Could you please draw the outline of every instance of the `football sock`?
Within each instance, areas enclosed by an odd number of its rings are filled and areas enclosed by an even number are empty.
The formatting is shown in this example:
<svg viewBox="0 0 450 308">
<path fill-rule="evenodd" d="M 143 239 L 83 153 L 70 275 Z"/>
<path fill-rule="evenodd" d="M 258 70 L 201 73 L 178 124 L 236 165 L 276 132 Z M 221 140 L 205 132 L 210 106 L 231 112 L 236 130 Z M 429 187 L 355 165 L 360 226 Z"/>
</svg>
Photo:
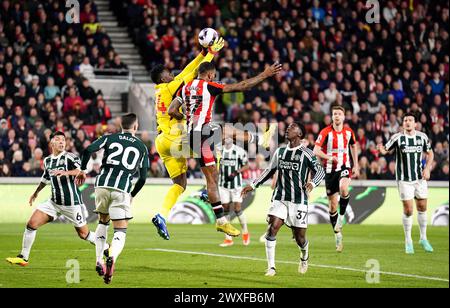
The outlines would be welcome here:
<svg viewBox="0 0 450 308">
<path fill-rule="evenodd" d="M 20 255 L 22 255 L 24 260 L 28 260 L 29 258 L 30 251 L 34 242 L 36 235 L 36 230 L 28 226 L 27 226 L 24 232 L 23 236 L 22 249 Z"/>
<path fill-rule="evenodd" d="M 126 239 L 126 233 L 127 229 L 125 228 L 114 228 L 114 233 L 110 251 L 111 251 L 111 256 L 113 257 L 114 261 L 115 262 L 116 262 L 118 257 L 122 251 L 124 247 Z"/>
<path fill-rule="evenodd" d="M 226 217 L 227 221 L 231 222 L 231 217 L 229 209 L 225 209 L 224 207 L 224 216 Z"/>
<path fill-rule="evenodd" d="M 166 221 L 169 215 L 170 211 L 174 206 L 176 203 L 179 196 L 184 192 L 184 188 L 181 186 L 177 184 L 173 184 L 167 193 L 164 200 L 160 213 Z"/>
<path fill-rule="evenodd" d="M 276 238 L 274 237 L 270 237 L 266 236 L 266 241 L 265 245 L 266 251 L 266 255 L 268 263 L 268 268 L 275 268 L 275 256 Z"/>
<path fill-rule="evenodd" d="M 345 196 L 347 197 L 340 197 L 339 204 L 340 208 L 339 213 L 341 216 L 345 215 L 347 207 L 349 203 L 350 195 Z"/>
<path fill-rule="evenodd" d="M 403 214 L 403 225 L 405 236 L 405 242 L 408 244 L 412 244 L 411 232 L 412 228 L 413 221 L 412 216 L 408 216 L 405 214 Z"/>
<path fill-rule="evenodd" d="M 329 212 L 330 218 L 330 222 L 332 226 L 333 229 L 333 231 L 337 222 L 338 215 L 337 211 L 333 213 L 331 212 Z"/>
<path fill-rule="evenodd" d="M 300 250 L 301 254 L 301 259 L 304 260 L 308 260 L 309 256 L 309 242 L 307 239 L 306 242 L 302 245 L 304 246 L 298 246 Z"/>
<path fill-rule="evenodd" d="M 99 223 L 96 229 L 95 236 L 96 256 L 97 262 L 101 262 L 103 258 L 103 253 L 106 247 L 107 235 L 107 231 L 109 226 L 109 222 L 107 223 L 99 222 Z"/>
<path fill-rule="evenodd" d="M 243 212 L 242 209 L 241 211 L 237 211 L 235 212 L 237 217 L 238 218 L 241 225 L 242 231 L 244 234 L 248 233 L 247 221 L 246 216 Z"/>
<path fill-rule="evenodd" d="M 219 221 L 220 218 L 225 217 L 224 209 L 220 201 L 219 202 L 213 203 L 211 205 L 213 209 L 217 220 Z M 221 221 L 223 221 L 222 219 Z M 225 219 L 226 221 L 226 218 Z"/>
<path fill-rule="evenodd" d="M 418 221 L 420 232 L 420 239 L 423 240 L 427 240 L 427 213 L 418 211 Z"/>
<path fill-rule="evenodd" d="M 85 239 L 84 240 L 89 242 L 94 245 L 95 245 L 96 237 L 94 233 L 93 235 L 93 233 L 89 231 L 89 232 Z"/>
</svg>

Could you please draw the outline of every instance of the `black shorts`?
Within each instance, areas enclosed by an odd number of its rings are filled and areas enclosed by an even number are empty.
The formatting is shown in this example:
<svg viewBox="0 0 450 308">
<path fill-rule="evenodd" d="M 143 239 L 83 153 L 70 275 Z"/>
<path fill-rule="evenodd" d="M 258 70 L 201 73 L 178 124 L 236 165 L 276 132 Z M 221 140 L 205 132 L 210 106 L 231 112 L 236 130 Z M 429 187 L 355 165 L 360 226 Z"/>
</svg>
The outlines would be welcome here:
<svg viewBox="0 0 450 308">
<path fill-rule="evenodd" d="M 344 168 L 341 170 L 336 172 L 328 173 L 325 176 L 325 183 L 327 196 L 330 196 L 336 194 L 334 193 L 339 193 L 340 189 L 340 182 L 341 178 L 351 178 L 351 174 L 352 172 L 350 168 Z"/>
<path fill-rule="evenodd" d="M 202 127 L 202 131 L 193 131 L 188 135 L 190 148 L 200 166 L 200 167 L 211 166 L 216 164 L 216 153 L 215 146 L 221 143 L 221 139 L 222 131 L 220 125 L 212 124 L 207 124 Z"/>
</svg>

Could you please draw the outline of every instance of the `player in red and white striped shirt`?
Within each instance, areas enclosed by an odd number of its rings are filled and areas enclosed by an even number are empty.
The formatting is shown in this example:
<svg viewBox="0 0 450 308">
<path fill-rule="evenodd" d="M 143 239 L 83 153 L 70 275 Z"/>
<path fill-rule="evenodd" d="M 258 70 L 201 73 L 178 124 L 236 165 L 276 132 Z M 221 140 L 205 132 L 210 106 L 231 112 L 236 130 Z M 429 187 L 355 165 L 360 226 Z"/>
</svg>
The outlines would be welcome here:
<svg viewBox="0 0 450 308">
<path fill-rule="evenodd" d="M 359 177 L 358 155 L 355 134 L 350 128 L 344 127 L 345 113 L 345 109 L 341 106 L 337 105 L 332 107 L 332 124 L 321 131 L 316 141 L 314 149 L 314 154 L 322 159 L 326 173 L 325 180 L 326 188 L 329 204 L 330 221 L 335 232 L 336 244 L 336 251 L 341 252 L 343 248 L 342 235 L 342 230 L 346 209 L 349 202 L 349 187 L 352 177 Z M 354 166 L 351 169 L 350 155 L 350 151 Z M 339 216 L 336 210 L 339 203 Z"/>
<path fill-rule="evenodd" d="M 183 119 L 184 115 L 179 111 L 183 104 L 186 108 L 187 125 L 189 142 L 192 151 L 197 155 L 201 169 L 206 178 L 208 197 L 216 215 L 216 229 L 229 235 L 234 236 L 238 236 L 241 232 L 234 228 L 226 219 L 220 199 L 218 187 L 218 172 L 215 159 L 215 144 L 221 143 L 222 135 L 220 126 L 212 123 L 212 114 L 215 98 L 222 93 L 241 92 L 248 90 L 257 85 L 266 79 L 277 74 L 282 68 L 281 64 L 276 63 L 266 68 L 265 71 L 254 77 L 235 84 L 219 84 L 212 81 L 215 79 L 216 71 L 214 63 L 204 62 L 198 67 L 198 78 L 186 84 L 178 91 L 177 96 L 172 102 L 169 109 L 169 115 L 177 119 Z M 268 130 L 263 137 L 261 141 L 269 141 L 275 130 Z M 246 132 L 245 142 L 253 142 L 257 140 L 256 136 L 250 134 Z M 261 145 L 268 142 L 259 143 Z M 233 131 L 233 138 L 235 134 Z"/>
</svg>

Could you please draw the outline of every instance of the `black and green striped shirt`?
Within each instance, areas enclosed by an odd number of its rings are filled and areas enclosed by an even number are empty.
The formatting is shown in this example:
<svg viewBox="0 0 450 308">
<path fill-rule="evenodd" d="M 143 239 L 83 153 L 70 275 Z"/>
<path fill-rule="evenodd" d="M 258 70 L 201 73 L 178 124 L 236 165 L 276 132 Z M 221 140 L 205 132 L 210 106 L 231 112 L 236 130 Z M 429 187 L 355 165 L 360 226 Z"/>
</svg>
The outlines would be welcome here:
<svg viewBox="0 0 450 308">
<path fill-rule="evenodd" d="M 140 176 L 145 180 L 149 166 L 149 159 L 147 147 L 141 140 L 130 133 L 115 133 L 117 134 L 105 135 L 98 139 L 89 146 L 82 155 L 82 170 L 85 170 L 91 154 L 100 150 L 104 149 L 102 164 L 100 173 L 96 178 L 95 187 L 101 187 L 113 189 L 128 193 L 131 192 L 133 176 L 139 171 Z"/>
<path fill-rule="evenodd" d="M 236 172 L 246 165 L 248 164 L 247 154 L 243 148 L 234 145 L 229 149 L 223 149 L 221 154 L 220 165 L 220 170 L 219 185 L 224 188 L 231 189 L 239 188 L 243 186 L 242 174 L 240 173 L 231 180 L 227 179 L 231 174 Z"/>
<path fill-rule="evenodd" d="M 414 135 L 410 136 L 404 133 L 398 133 L 392 136 L 390 140 L 386 144 L 385 148 L 387 151 L 394 150 L 396 158 L 396 179 L 399 181 L 406 181 L 410 182 L 420 180 L 422 179 L 422 175 L 423 167 L 422 163 L 423 153 L 432 151 L 431 145 L 427 135 L 417 131 Z"/>
<path fill-rule="evenodd" d="M 51 200 L 58 205 L 70 206 L 83 204 L 82 195 L 75 183 L 74 184 L 75 176 L 56 176 L 52 175 L 54 171 L 60 170 L 63 171 L 68 171 L 76 169 L 80 169 L 81 163 L 80 159 L 76 155 L 64 151 L 57 156 L 50 155 L 44 159 L 44 172 L 41 179 L 41 182 L 47 184 L 51 184 L 52 195 Z"/>
<path fill-rule="evenodd" d="M 301 145 L 295 148 L 283 147 L 277 149 L 273 156 L 269 166 L 262 173 L 259 178 L 254 181 L 252 185 L 256 188 L 270 178 L 278 170 L 278 176 L 276 186 L 272 196 L 272 200 L 287 201 L 299 204 L 308 204 L 308 198 L 305 186 L 308 182 L 312 182 L 316 188 L 326 176 L 323 168 L 311 150 Z M 314 174 L 313 178 L 309 180 L 312 171 Z"/>
</svg>

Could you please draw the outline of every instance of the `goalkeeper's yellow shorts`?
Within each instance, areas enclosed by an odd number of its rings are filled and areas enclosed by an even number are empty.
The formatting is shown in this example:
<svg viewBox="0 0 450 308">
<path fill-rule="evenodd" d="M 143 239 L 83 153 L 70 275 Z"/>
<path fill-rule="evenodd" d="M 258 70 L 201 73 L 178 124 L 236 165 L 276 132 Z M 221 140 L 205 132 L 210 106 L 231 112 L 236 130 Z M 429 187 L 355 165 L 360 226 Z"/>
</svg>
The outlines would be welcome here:
<svg viewBox="0 0 450 308">
<path fill-rule="evenodd" d="M 155 141 L 155 145 L 156 149 L 162 160 L 169 174 L 170 178 L 174 178 L 182 174 L 187 172 L 187 164 L 186 155 L 183 154 L 181 136 L 166 136 L 163 132 L 156 137 Z"/>
</svg>

